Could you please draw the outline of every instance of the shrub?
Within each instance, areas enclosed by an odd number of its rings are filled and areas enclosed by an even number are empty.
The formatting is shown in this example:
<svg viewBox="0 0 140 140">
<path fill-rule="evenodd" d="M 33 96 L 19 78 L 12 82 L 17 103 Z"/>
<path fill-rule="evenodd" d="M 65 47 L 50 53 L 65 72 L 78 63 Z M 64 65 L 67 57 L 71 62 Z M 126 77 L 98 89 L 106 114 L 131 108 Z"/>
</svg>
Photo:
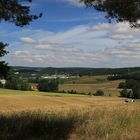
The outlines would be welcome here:
<svg viewBox="0 0 140 140">
<path fill-rule="evenodd" d="M 104 91 L 102 90 L 97 90 L 96 93 L 93 94 L 96 96 L 104 96 Z"/>
<path fill-rule="evenodd" d="M 21 90 L 31 90 L 31 85 L 30 85 L 27 83 L 22 83 L 20 89 Z"/>
<path fill-rule="evenodd" d="M 67 92 L 71 94 L 76 94 L 78 92 L 75 90 L 71 90 Z"/>
<path fill-rule="evenodd" d="M 123 89 L 124 90 L 120 91 L 121 98 L 122 97 L 133 98 L 140 99 L 140 80 L 128 79 L 130 80 L 125 80 L 127 81 L 123 84 L 125 85 L 124 88 L 122 83 L 120 83 L 119 87 L 121 87 L 122 85 Z"/>
<path fill-rule="evenodd" d="M 128 89 L 124 89 L 120 91 L 120 95 L 121 97 L 125 97 L 130 98 L 131 94 L 130 96 L 130 91 L 126 90 Z"/>
<path fill-rule="evenodd" d="M 87 94 L 91 96 L 95 94 L 91 92 L 90 92 Z"/>
<path fill-rule="evenodd" d="M 31 90 L 31 86 L 27 83 L 25 83 L 21 81 L 15 80 L 17 81 L 13 81 L 9 80 L 11 81 L 7 81 L 5 87 L 5 88 L 9 89 L 22 90 Z"/>
<path fill-rule="evenodd" d="M 140 87 L 134 86 L 132 89 L 133 93 L 132 97 L 138 99 L 140 99 Z"/>
<path fill-rule="evenodd" d="M 126 88 L 126 83 L 125 82 L 121 82 L 118 87 L 120 89 Z"/>
</svg>

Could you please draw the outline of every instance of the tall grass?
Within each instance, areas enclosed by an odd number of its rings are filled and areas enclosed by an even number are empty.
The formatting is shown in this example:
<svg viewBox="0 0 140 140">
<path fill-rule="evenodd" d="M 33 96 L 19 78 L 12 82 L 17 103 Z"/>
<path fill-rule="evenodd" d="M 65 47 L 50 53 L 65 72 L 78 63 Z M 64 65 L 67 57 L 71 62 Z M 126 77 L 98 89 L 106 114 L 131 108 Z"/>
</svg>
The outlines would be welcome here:
<svg viewBox="0 0 140 140">
<path fill-rule="evenodd" d="M 24 112 L 12 114 L 0 114 L 0 140 L 69 140 L 124 140 L 140 140 L 140 109 L 129 109 L 123 108 L 125 109 L 98 109 L 92 110 L 90 109 L 85 111 L 81 110 L 72 110 L 68 112 L 61 112 L 57 113 L 51 112 L 52 113 L 34 112 Z"/>
<path fill-rule="evenodd" d="M 92 112 L 89 111 L 85 114 L 83 114 L 84 118 L 78 128 L 77 126 L 76 133 L 79 134 L 79 139 L 82 140 L 139 140 L 140 138 L 140 110 L 127 110 L 123 109 L 107 110 L 102 110 L 97 109 L 99 110 L 95 110 Z"/>
</svg>

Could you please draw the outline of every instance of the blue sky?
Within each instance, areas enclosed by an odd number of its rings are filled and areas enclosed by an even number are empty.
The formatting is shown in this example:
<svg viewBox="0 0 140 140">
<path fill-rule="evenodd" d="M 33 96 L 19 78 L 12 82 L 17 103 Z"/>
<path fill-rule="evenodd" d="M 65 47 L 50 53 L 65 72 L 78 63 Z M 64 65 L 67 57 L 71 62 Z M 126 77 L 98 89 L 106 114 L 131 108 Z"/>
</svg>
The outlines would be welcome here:
<svg viewBox="0 0 140 140">
<path fill-rule="evenodd" d="M 43 17 L 31 23 L 30 25 L 23 28 L 17 27 L 11 23 L 0 23 L 0 33 L 1 41 L 6 42 L 10 44 L 8 48 L 9 54 L 2 59 L 6 60 L 10 65 L 19 66 L 25 66 L 54 67 L 121 67 L 136 66 L 140 66 L 140 38 L 139 40 L 140 32 L 138 29 L 131 29 L 128 23 L 116 23 L 108 24 L 108 21 L 104 17 L 106 13 L 101 13 L 96 11 L 92 8 L 85 8 L 84 4 L 77 1 L 79 0 L 40 0 L 36 1 L 34 0 L 32 4 L 30 4 L 32 13 L 43 13 Z"/>
</svg>

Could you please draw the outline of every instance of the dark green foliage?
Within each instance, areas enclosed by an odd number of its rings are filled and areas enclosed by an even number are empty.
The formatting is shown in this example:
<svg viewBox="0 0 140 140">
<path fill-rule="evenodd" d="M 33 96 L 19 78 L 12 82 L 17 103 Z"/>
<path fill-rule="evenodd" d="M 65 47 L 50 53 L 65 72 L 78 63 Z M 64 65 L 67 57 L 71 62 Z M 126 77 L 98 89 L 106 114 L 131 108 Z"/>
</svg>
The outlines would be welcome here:
<svg viewBox="0 0 140 140">
<path fill-rule="evenodd" d="M 44 80 L 46 79 L 42 80 L 41 80 L 38 85 L 38 89 L 39 91 L 50 92 L 54 92 L 58 91 L 58 81 L 54 79 Z"/>
<path fill-rule="evenodd" d="M 102 90 L 97 90 L 96 93 L 93 94 L 96 96 L 104 96 L 104 91 Z"/>
<path fill-rule="evenodd" d="M 5 44 L 1 42 L 0 43 L 0 57 L 1 57 L 8 53 L 5 49 L 8 45 L 9 44 Z"/>
<path fill-rule="evenodd" d="M 0 80 L 2 77 L 2 79 L 7 77 L 8 72 L 10 68 L 7 63 L 6 63 L 3 61 L 1 61 L 0 64 Z"/>
<path fill-rule="evenodd" d="M 121 89 L 126 88 L 126 83 L 125 82 L 121 82 L 118 87 L 119 88 Z"/>
<path fill-rule="evenodd" d="M 120 95 L 121 97 L 132 98 L 133 96 L 133 92 L 132 91 L 127 89 L 124 89 L 120 91 Z"/>
<path fill-rule="evenodd" d="M 3 88 L 3 85 L 0 81 L 0 88 Z"/>
<path fill-rule="evenodd" d="M 90 96 L 94 95 L 94 93 L 90 92 L 87 94 Z"/>
<path fill-rule="evenodd" d="M 8 80 L 5 86 L 5 88 L 9 89 L 20 90 L 26 91 L 31 90 L 31 86 L 27 83 L 25 83 L 19 80 L 10 80 L 9 82 Z"/>
<path fill-rule="evenodd" d="M 108 76 L 108 80 L 118 80 L 118 79 L 134 79 L 134 80 L 140 80 L 140 69 L 135 69 L 135 70 L 132 68 L 133 70 L 130 69 L 131 72 L 128 73 L 128 70 L 125 69 L 125 72 L 122 73 L 119 73 L 115 75 L 110 75 L 110 76 Z M 133 71 L 134 70 L 134 71 Z"/>
<path fill-rule="evenodd" d="M 0 21 L 4 21 L 8 22 L 15 23 L 16 26 L 20 26 L 22 27 L 29 24 L 31 22 L 36 19 L 37 19 L 43 15 L 41 13 L 39 16 L 30 14 L 30 6 L 28 6 L 24 5 L 28 2 L 32 2 L 32 0 L 0 0 Z M 0 78 L 6 78 L 7 74 L 9 70 L 9 68 L 5 62 L 3 61 L 1 62 L 0 63 Z M 0 57 L 1 57 L 8 53 L 7 52 L 4 48 L 8 46 L 8 44 L 5 44 L 1 42 L 0 43 Z"/>
<path fill-rule="evenodd" d="M 125 85 L 124 89 L 120 92 L 121 96 L 124 97 L 131 98 L 129 97 L 133 98 L 140 99 L 140 80 L 129 79 L 131 80 L 126 80 L 124 84 L 125 84 Z"/>
<path fill-rule="evenodd" d="M 8 67 L 7 63 L 3 62 L 5 61 L 0 61 L 0 78 L 6 78 L 7 76 L 7 74 L 10 68 Z M 8 53 L 5 48 L 9 45 L 7 44 L 3 44 L 5 43 L 0 42 L 0 57 L 2 57 L 6 54 Z"/>
<path fill-rule="evenodd" d="M 85 75 L 91 76 L 98 75 L 127 75 L 128 71 L 129 71 L 130 75 L 133 73 L 139 73 L 140 69 L 140 67 L 123 68 L 83 68 L 81 67 L 77 68 L 79 67 L 69 68 L 53 68 L 49 67 L 47 68 L 31 67 L 14 67 L 12 68 L 19 72 L 25 75 L 31 74 L 34 73 L 38 75 L 46 74 L 47 73 L 49 75 L 56 74 L 57 71 L 57 74 L 66 74 L 75 76 L 78 75 L 84 76 Z M 123 79 L 122 76 L 121 79 Z M 139 75 L 140 75 L 140 74 L 136 74 Z M 62 78 L 61 80 L 63 81 Z"/>
<path fill-rule="evenodd" d="M 39 16 L 30 14 L 30 7 L 26 5 L 25 4 L 25 3 L 30 2 L 32 2 L 32 0 L 0 0 L 0 20 L 3 21 L 15 23 L 18 26 L 23 26 L 27 25 L 32 21 L 36 19 L 37 19 L 43 15 L 41 13 Z"/>
<path fill-rule="evenodd" d="M 114 19 L 118 22 L 128 21 L 131 25 L 133 27 L 140 27 L 140 25 L 138 21 L 140 20 L 140 0 L 82 0 L 80 1 L 84 1 L 85 5 L 88 7 L 94 7 L 96 10 L 105 12 L 107 13 L 106 17 L 109 21 L 110 23 L 112 19 Z"/>
<path fill-rule="evenodd" d="M 138 99 L 140 99 L 140 86 L 136 85 L 135 85 L 132 87 L 133 95 L 132 97 Z"/>
<path fill-rule="evenodd" d="M 31 86 L 29 84 L 22 81 L 17 74 L 14 74 L 16 73 L 12 70 L 10 70 L 8 74 L 7 81 L 5 85 L 5 88 L 9 89 L 22 90 L 31 90 Z"/>
<path fill-rule="evenodd" d="M 69 91 L 68 89 L 67 93 L 73 94 L 77 94 L 77 91 L 75 90 L 71 90 Z"/>
</svg>

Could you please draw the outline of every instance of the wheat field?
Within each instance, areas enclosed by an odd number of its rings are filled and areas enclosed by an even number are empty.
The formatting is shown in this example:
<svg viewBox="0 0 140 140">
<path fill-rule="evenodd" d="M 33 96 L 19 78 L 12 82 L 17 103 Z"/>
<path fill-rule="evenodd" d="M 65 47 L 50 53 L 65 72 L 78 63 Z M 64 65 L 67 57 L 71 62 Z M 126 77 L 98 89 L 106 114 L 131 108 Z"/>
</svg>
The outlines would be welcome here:
<svg viewBox="0 0 140 140">
<path fill-rule="evenodd" d="M 103 107 L 110 108 L 118 107 L 124 107 L 128 105 L 125 103 L 123 98 L 113 97 L 102 97 L 90 96 L 74 95 L 70 94 L 54 93 L 50 93 L 34 92 L 30 91 L 26 92 L 27 91 L 6 90 L 0 89 L 0 112 L 16 111 L 29 110 L 44 110 L 42 111 L 51 110 L 66 110 L 76 108 L 99 108 Z M 130 107 L 137 106 L 139 106 L 139 102 L 134 103 L 136 104 L 131 104 Z"/>
<path fill-rule="evenodd" d="M 103 97 L 87 96 L 66 94 L 56 93 L 47 93 L 37 92 L 8 90 L 0 89 L 0 140 L 49 140 L 140 140 L 140 101 L 136 99 L 136 102 L 132 103 L 125 103 L 123 98 L 115 97 Z"/>
<path fill-rule="evenodd" d="M 121 81 L 122 83 L 122 80 L 116 80 L 112 81 L 107 81 L 99 83 L 93 84 L 60 84 L 59 86 L 59 90 L 61 91 L 65 91 L 65 92 L 73 90 L 78 92 L 81 93 L 86 93 L 86 94 L 90 93 L 94 93 L 99 89 L 103 90 L 106 96 L 119 96 L 119 93 L 120 89 L 118 89 L 118 86 Z"/>
</svg>

